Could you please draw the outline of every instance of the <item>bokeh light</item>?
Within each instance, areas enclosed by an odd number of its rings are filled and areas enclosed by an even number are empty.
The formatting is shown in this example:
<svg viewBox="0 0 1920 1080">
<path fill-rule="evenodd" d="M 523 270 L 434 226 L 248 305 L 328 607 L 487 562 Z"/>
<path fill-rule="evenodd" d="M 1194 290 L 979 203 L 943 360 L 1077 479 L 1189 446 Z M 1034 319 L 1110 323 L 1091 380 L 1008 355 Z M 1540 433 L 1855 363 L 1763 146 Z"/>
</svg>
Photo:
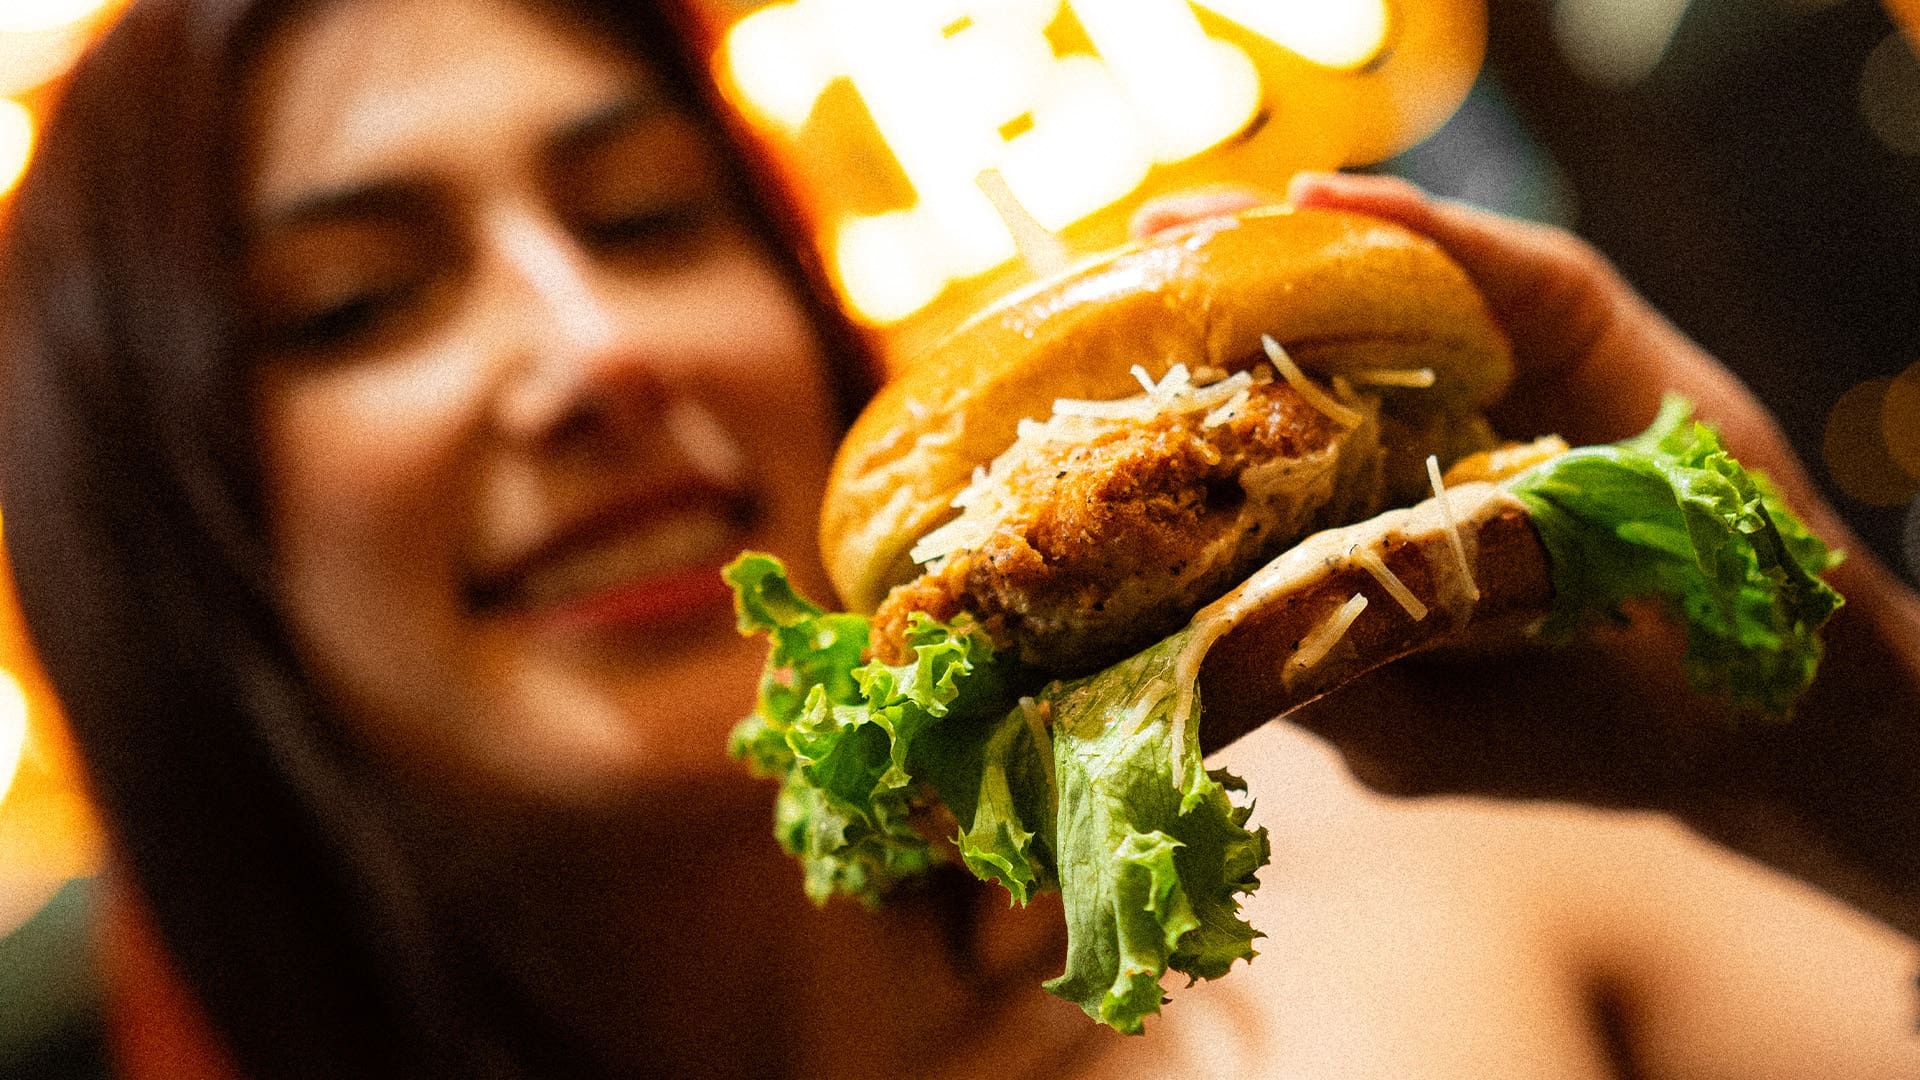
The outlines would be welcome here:
<svg viewBox="0 0 1920 1080">
<path fill-rule="evenodd" d="M 1908 390 L 1904 380 L 1900 390 L 1891 394 L 1897 380 L 1887 377 L 1867 380 L 1849 389 L 1835 404 L 1828 417 L 1822 445 L 1827 468 L 1835 484 L 1849 497 L 1874 506 L 1899 507 L 1920 494 L 1920 472 L 1910 471 L 1892 454 L 1889 432 L 1898 432 L 1903 447 L 1907 443 L 1909 427 L 1914 422 L 1911 410 L 1898 414 L 1889 404 L 1906 401 Z"/>
<path fill-rule="evenodd" d="M 1666 53 L 1691 4 L 1689 0 L 1564 0 L 1553 7 L 1554 34 L 1569 63 L 1589 82 L 1597 86 L 1623 88 L 1641 82 L 1655 70 Z"/>
<path fill-rule="evenodd" d="M 1877 139 L 1891 151 L 1908 155 L 1920 155 L 1920 58 L 1915 55 L 1914 48 L 1898 31 L 1884 38 L 1868 56 L 1860 76 L 1859 95 L 1862 116 Z"/>
<path fill-rule="evenodd" d="M 1920 362 L 1916 362 L 1891 381 L 1886 389 L 1881 412 L 1882 435 L 1890 457 L 1901 468 L 1910 475 L 1920 477 Z"/>
<path fill-rule="evenodd" d="M 27 736 L 28 705 L 25 691 L 18 679 L 9 671 L 0 668 L 0 804 L 3 804 L 19 766 Z"/>
<path fill-rule="evenodd" d="M 34 142 L 34 119 L 26 106 L 10 99 L 0 99 L 0 197 L 4 197 L 19 181 L 31 156 Z"/>
<path fill-rule="evenodd" d="M 1920 585 L 1920 497 L 1916 497 L 1909 505 L 1903 529 L 1902 544 L 1907 573 L 1910 579 Z"/>
<path fill-rule="evenodd" d="M 110 0 L 6 0 L 0 7 L 0 32 L 30 33 L 62 27 L 90 18 L 105 8 Z"/>
</svg>

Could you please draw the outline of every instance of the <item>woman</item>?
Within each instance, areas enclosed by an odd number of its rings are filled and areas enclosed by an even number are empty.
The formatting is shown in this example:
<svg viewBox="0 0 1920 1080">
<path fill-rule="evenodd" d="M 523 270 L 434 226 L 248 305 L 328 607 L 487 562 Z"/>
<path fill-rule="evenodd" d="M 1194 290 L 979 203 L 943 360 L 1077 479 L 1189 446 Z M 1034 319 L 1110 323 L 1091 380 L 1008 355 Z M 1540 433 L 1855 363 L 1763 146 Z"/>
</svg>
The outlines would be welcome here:
<svg viewBox="0 0 1920 1080">
<path fill-rule="evenodd" d="M 817 593 L 810 516 L 855 366 L 760 223 L 660 19 L 645 5 L 486 0 L 143 1 L 80 73 L 20 196 L 10 257 L 7 536 L 37 639 L 62 692 L 120 854 L 109 943 L 123 973 L 177 975 L 179 993 L 119 1004 L 128 1071 L 171 1076 L 812 1076 L 1337 1074 L 1598 1076 L 1706 1059 L 1744 1076 L 1818 1059 L 1823 1075 L 1873 1075 L 1905 1063 L 1910 956 L 1894 936 L 1645 820 L 1563 811 L 1388 804 L 1357 789 L 1318 745 L 1277 727 L 1235 759 L 1269 800 L 1279 855 L 1260 898 L 1270 957 L 1224 982 L 1182 993 L 1145 1042 L 1115 1038 L 1034 987 L 1058 967 L 1058 909 L 1018 914 L 991 891 L 939 880 L 879 911 L 810 908 L 768 832 L 768 793 L 721 758 L 722 735 L 750 696 L 758 649 L 733 637 L 712 567 L 742 545 L 775 549 Z M 1800 945 L 1758 942 L 1750 931 L 1786 927 Z"/>
<path fill-rule="evenodd" d="M 467 925 L 443 917 L 492 880 L 502 849 L 557 850 L 566 829 L 604 837 L 619 853 L 564 848 L 584 865 L 660 864 L 658 896 L 627 896 L 652 925 L 713 923 L 711 896 L 750 879 L 725 854 L 766 832 L 763 808 L 709 788 L 724 730 L 745 708 L 758 649 L 734 634 L 715 568 L 742 545 L 781 548 L 809 573 L 803 546 L 839 407 L 801 294 L 741 197 L 656 14 L 624 5 L 159 3 L 137 7 L 78 75 L 17 206 L 18 375 L 9 398 L 9 539 L 127 870 L 173 959 L 251 1075 L 491 1074 L 525 1062 L 568 1073 L 567 1039 L 490 1020 L 501 1011 L 562 1028 L 591 1022 L 591 1012 L 517 1000 L 542 974 L 506 970 L 469 933 L 513 919 L 518 881 Z M 737 825 L 690 841 L 617 826 L 687 806 Z M 670 969 L 700 962 L 656 934 L 649 959 Z M 581 994 L 639 997 L 643 987 L 592 986 Z M 419 776 L 417 791 L 389 781 L 388 766 Z M 377 679 L 339 675 L 373 656 Z"/>
</svg>

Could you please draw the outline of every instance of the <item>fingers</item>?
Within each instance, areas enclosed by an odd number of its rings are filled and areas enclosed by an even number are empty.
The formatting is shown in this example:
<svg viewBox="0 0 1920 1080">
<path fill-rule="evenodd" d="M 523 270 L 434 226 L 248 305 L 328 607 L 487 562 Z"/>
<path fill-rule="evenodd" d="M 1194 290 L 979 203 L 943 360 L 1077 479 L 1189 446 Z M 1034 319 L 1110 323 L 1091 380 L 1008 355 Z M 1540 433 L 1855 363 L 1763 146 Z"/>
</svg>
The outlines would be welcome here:
<svg viewBox="0 0 1920 1080">
<path fill-rule="evenodd" d="M 1653 419 L 1664 391 L 1675 390 L 1694 399 L 1702 414 L 1739 429 L 1770 433 L 1770 420 L 1741 384 L 1648 305 L 1592 246 L 1562 230 L 1509 218 L 1429 196 L 1407 181 L 1389 177 L 1310 173 L 1295 177 L 1288 196 L 1296 205 L 1346 209 L 1394 220 L 1437 241 L 1472 277 L 1512 341 L 1517 369 L 1515 384 L 1494 414 L 1502 429 L 1516 435 L 1557 432 L 1576 442 L 1610 441 L 1636 432 Z"/>
<path fill-rule="evenodd" d="M 1150 200 L 1139 208 L 1130 220 L 1129 235 L 1136 239 L 1143 239 L 1164 231 L 1207 218 L 1225 215 L 1278 201 L 1273 195 L 1250 187 L 1217 187 L 1189 191 Z"/>
<path fill-rule="evenodd" d="M 1652 420 L 1666 391 L 1681 393 L 1694 401 L 1700 417 L 1717 424 L 1737 458 L 1770 473 L 1811 527 L 1834 544 L 1858 549 L 1858 543 L 1821 498 L 1769 411 L 1738 378 L 1652 308 L 1591 245 L 1562 230 L 1512 219 L 1431 196 L 1402 178 L 1304 172 L 1293 179 L 1287 196 L 1294 205 L 1344 209 L 1393 220 L 1438 242 L 1473 278 L 1514 345 L 1516 383 L 1489 413 L 1499 431 L 1516 438 L 1556 432 L 1576 444 L 1610 442 L 1640 431 Z"/>
<path fill-rule="evenodd" d="M 1475 280 L 1521 354 L 1526 377 L 1543 380 L 1563 378 L 1589 356 L 1623 307 L 1634 307 L 1638 300 L 1598 252 L 1564 232 L 1490 214 L 1428 196 L 1413 184 L 1399 178 L 1345 174 L 1305 173 L 1296 176 L 1288 191 L 1289 201 L 1298 206 L 1345 209 L 1393 220 L 1438 242 Z"/>
</svg>

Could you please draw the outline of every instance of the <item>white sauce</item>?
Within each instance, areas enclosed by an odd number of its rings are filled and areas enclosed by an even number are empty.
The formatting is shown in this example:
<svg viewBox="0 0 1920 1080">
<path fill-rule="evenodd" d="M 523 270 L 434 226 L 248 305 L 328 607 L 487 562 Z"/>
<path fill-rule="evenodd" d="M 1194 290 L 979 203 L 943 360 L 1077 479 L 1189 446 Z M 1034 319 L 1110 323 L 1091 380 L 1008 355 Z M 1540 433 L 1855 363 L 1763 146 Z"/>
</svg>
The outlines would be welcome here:
<svg viewBox="0 0 1920 1080">
<path fill-rule="evenodd" d="M 1507 510 L 1525 511 L 1523 504 L 1503 489 L 1486 483 L 1466 483 L 1447 489 L 1445 503 L 1437 497 L 1404 509 L 1391 510 L 1365 522 L 1312 534 L 1255 573 L 1239 586 L 1195 615 L 1191 623 L 1195 632 L 1173 665 L 1179 693 L 1171 721 L 1175 777 L 1180 777 L 1183 737 L 1193 701 L 1201 663 L 1213 644 L 1249 616 L 1282 594 L 1303 591 L 1353 562 L 1362 550 L 1377 558 L 1393 543 L 1426 541 L 1443 532 L 1459 541 L 1462 564 L 1469 566 L 1476 555 L 1478 528 Z M 1477 587 L 1452 575 L 1435 575 L 1435 606 L 1444 613 L 1466 614 L 1479 596 Z"/>
</svg>

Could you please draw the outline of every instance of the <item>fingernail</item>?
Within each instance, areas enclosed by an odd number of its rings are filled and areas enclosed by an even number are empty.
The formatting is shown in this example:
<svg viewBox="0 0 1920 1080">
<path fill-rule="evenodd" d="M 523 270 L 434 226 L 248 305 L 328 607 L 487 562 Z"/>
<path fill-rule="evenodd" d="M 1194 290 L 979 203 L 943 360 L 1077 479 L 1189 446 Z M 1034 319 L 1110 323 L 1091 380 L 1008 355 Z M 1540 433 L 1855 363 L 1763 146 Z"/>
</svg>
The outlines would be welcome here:
<svg viewBox="0 0 1920 1080">
<path fill-rule="evenodd" d="M 1287 190 L 1287 202 L 1297 203 L 1317 189 L 1324 189 L 1338 182 L 1339 173 L 1319 171 L 1302 171 L 1293 175 L 1289 182 Z"/>
</svg>

